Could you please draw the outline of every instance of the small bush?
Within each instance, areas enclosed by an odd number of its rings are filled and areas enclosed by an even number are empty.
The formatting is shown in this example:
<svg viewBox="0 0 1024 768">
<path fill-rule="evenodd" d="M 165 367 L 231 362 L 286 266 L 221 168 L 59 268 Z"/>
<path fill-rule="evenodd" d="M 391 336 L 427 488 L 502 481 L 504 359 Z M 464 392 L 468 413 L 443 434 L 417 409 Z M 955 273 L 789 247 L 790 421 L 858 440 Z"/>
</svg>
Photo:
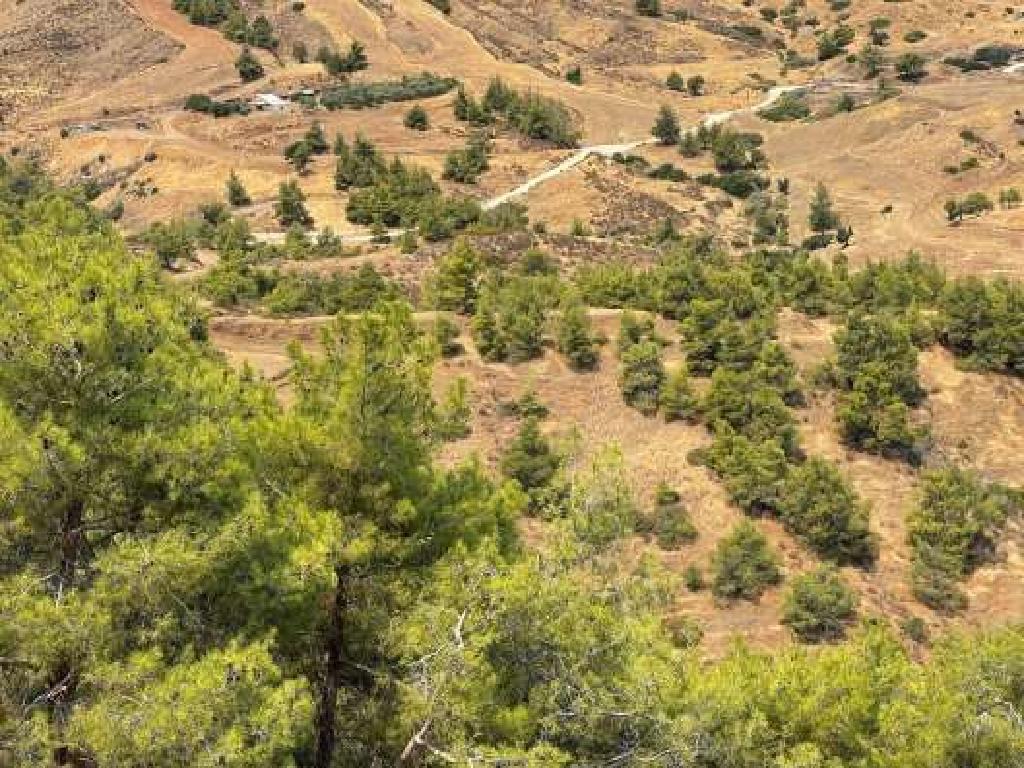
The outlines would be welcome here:
<svg viewBox="0 0 1024 768">
<path fill-rule="evenodd" d="M 782 623 L 788 625 L 796 637 L 803 643 L 815 643 L 842 639 L 846 632 L 846 628 L 856 615 L 858 598 L 835 569 L 825 566 L 817 571 L 799 576 L 794 579 L 784 601 Z"/>
<path fill-rule="evenodd" d="M 761 596 L 767 587 L 778 584 L 782 579 L 778 557 L 762 533 L 747 519 L 737 525 L 729 535 L 720 541 L 713 557 L 715 573 L 712 590 L 716 597 L 727 599 L 743 599 L 754 600 Z"/>
<path fill-rule="evenodd" d="M 428 114 L 422 106 L 416 105 L 407 112 L 402 123 L 411 130 L 424 131 L 429 130 L 430 124 Z"/>
</svg>

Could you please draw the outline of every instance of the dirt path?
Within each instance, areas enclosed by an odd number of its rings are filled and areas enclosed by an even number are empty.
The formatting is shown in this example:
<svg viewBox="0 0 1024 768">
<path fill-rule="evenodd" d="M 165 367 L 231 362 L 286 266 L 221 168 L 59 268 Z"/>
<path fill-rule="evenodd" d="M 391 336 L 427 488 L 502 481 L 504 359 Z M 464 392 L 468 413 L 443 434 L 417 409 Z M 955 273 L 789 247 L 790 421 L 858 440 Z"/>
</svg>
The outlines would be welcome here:
<svg viewBox="0 0 1024 768">
<path fill-rule="evenodd" d="M 534 176 L 513 189 L 482 202 L 483 210 L 490 210 L 527 194 L 535 188 L 576 168 L 593 156 L 610 157 L 616 154 L 629 152 L 641 146 L 652 144 L 656 141 L 650 137 L 625 143 L 613 144 L 600 144 L 583 147 L 553 167 Z M 843 84 L 824 81 L 813 84 L 780 86 L 770 89 L 762 101 L 744 108 L 710 113 L 699 124 L 707 126 L 720 125 L 742 114 L 754 113 L 771 105 L 785 94 L 812 88 L 829 87 L 843 87 Z M 339 236 L 345 245 L 356 245 L 371 242 L 374 237 L 364 232 L 340 232 Z M 284 237 L 283 233 L 254 233 L 254 237 L 261 242 L 273 243 L 282 242 Z M 389 230 L 389 237 L 399 237 L 405 230 Z"/>
</svg>

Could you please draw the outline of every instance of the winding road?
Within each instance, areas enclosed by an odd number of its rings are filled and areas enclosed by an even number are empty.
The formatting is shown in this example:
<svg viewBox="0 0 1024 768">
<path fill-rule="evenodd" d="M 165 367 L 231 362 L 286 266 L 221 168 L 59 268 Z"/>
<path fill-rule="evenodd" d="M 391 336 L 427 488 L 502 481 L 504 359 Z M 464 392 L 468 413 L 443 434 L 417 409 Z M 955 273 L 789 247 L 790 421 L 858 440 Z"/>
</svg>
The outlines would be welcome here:
<svg viewBox="0 0 1024 768">
<path fill-rule="evenodd" d="M 619 153 L 626 153 L 658 141 L 652 137 L 619 144 L 592 145 L 580 148 L 560 163 L 532 177 L 517 187 L 482 202 L 482 210 L 491 210 L 527 194 L 537 187 L 579 166 L 594 156 L 609 158 Z M 807 84 L 780 86 L 770 89 L 763 100 L 751 106 L 708 114 L 699 124 L 708 127 L 722 124 L 739 115 L 758 111 L 772 105 L 784 94 L 805 91 L 821 87 L 838 88 L 858 85 L 829 81 L 822 81 Z M 364 232 L 341 232 L 336 234 L 344 245 L 359 245 L 374 242 L 374 236 Z M 278 244 L 284 241 L 286 234 L 277 232 L 252 233 L 255 240 L 270 244 Z M 392 238 L 402 235 L 405 229 L 391 229 L 387 234 Z"/>
<path fill-rule="evenodd" d="M 646 138 L 619 144 L 592 145 L 580 148 L 556 165 L 532 177 L 517 187 L 482 202 L 482 210 L 491 210 L 525 195 L 539 186 L 578 167 L 592 157 L 611 157 L 618 153 L 626 153 L 657 141 L 653 138 Z M 820 80 L 802 84 L 778 86 L 768 89 L 763 100 L 750 106 L 707 114 L 699 125 L 709 127 L 723 124 L 742 114 L 755 113 L 770 106 L 786 94 L 820 90 L 836 90 L 864 88 L 864 83 L 835 80 Z M 337 234 L 344 245 L 358 245 L 373 242 L 375 236 L 362 232 L 342 232 Z M 254 239 L 268 243 L 279 243 L 284 241 L 284 233 L 254 233 Z M 1006 74 L 1014 74 L 1024 71 L 1024 61 L 1011 63 L 1000 71 Z M 388 230 L 389 237 L 397 237 L 405 232 L 401 229 Z"/>
</svg>

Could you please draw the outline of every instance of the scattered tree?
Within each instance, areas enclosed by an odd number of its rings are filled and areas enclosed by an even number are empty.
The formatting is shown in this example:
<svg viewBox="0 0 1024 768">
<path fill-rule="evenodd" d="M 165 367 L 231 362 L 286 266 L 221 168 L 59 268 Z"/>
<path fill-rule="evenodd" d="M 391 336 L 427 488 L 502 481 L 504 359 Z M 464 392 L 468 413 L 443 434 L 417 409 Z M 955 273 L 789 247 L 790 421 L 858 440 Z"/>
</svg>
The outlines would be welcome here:
<svg viewBox="0 0 1024 768">
<path fill-rule="evenodd" d="M 246 189 L 240 179 L 234 171 L 232 171 L 226 183 L 226 196 L 229 205 L 233 207 L 244 207 L 250 205 L 252 201 Z"/>
<path fill-rule="evenodd" d="M 711 589 L 718 598 L 755 600 L 761 596 L 767 587 L 777 585 L 782 579 L 778 556 L 771 548 L 765 536 L 748 520 L 742 520 L 730 533 L 719 542 L 713 557 L 715 574 Z"/>
<path fill-rule="evenodd" d="M 678 118 L 674 110 L 667 105 L 663 105 L 660 110 L 658 117 L 652 130 L 652 135 L 656 137 L 662 145 L 668 146 L 678 144 L 680 140 L 681 130 Z"/>
<path fill-rule="evenodd" d="M 790 627 L 797 639 L 805 643 L 815 643 L 840 640 L 845 636 L 847 627 L 856 615 L 858 600 L 856 595 L 833 567 L 825 566 L 817 570 L 794 578 L 784 600 L 782 623 Z"/>
<path fill-rule="evenodd" d="M 279 186 L 278 197 L 275 207 L 275 215 L 281 225 L 286 227 L 296 224 L 307 226 L 311 225 L 313 220 L 305 206 L 306 196 L 296 181 L 285 181 Z"/>
</svg>

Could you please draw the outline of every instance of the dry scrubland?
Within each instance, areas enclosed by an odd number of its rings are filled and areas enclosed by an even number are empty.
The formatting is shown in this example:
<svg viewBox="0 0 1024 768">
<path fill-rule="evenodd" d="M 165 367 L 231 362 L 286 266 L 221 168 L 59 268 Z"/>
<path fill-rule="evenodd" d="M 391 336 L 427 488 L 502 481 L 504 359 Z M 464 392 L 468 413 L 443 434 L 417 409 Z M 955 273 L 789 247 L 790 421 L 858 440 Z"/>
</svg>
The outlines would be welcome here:
<svg viewBox="0 0 1024 768">
<path fill-rule="evenodd" d="M 1 1 L 0 6 L 0 92 L 4 109 L 3 145 L 37 151 L 63 180 L 88 172 L 159 190 L 155 195 L 125 197 L 123 226 L 128 233 L 222 197 L 227 174 L 236 170 L 255 201 L 248 214 L 256 231 L 276 229 L 272 207 L 278 184 L 290 173 L 281 151 L 317 118 L 328 135 L 366 133 L 385 155 L 397 155 L 439 174 L 445 153 L 464 144 L 467 128 L 452 117 L 451 94 L 422 102 L 433 126 L 422 134 L 401 126 L 407 103 L 368 110 L 254 115 L 218 120 L 181 111 L 183 99 L 195 91 L 230 97 L 323 82 L 322 67 L 258 52 L 268 75 L 258 83 L 239 85 L 233 64 L 239 49 L 215 31 L 192 25 L 165 0 Z M 859 29 L 877 15 L 892 18 L 890 51 L 917 50 L 932 60 L 919 85 L 897 83 L 898 96 L 845 114 L 777 125 L 746 114 L 737 125 L 764 134 L 770 176 L 790 178 L 795 241 L 803 237 L 807 202 L 816 182 L 825 181 L 856 236 L 846 253 L 854 266 L 919 251 L 953 274 L 1024 277 L 1024 208 L 999 210 L 950 228 L 941 209 L 946 198 L 1024 185 L 1024 128 L 1013 124 L 1013 109 L 1024 106 L 1024 74 L 960 73 L 937 60 L 990 41 L 1021 43 L 1023 26 L 995 3 L 918 2 L 890 3 L 854 0 L 849 23 Z M 757 7 L 733 2 L 664 3 L 668 10 L 689 10 L 694 20 L 682 22 L 637 18 L 630 3 L 455 0 L 448 18 L 420 0 L 308 0 L 300 15 L 281 2 L 266 2 L 286 52 L 297 39 L 344 48 L 355 38 L 364 43 L 371 67 L 354 79 L 371 80 L 428 70 L 457 77 L 478 94 L 493 76 L 565 101 L 584 128 L 584 144 L 645 140 L 660 104 L 671 104 L 689 126 L 708 113 L 756 103 L 759 83 L 858 77 L 856 66 L 839 58 L 781 74 L 775 51 L 766 43 L 723 36 L 724 26 L 762 23 Z M 448 449 L 450 459 L 476 452 L 493 465 L 516 428 L 497 406 L 532 387 L 553 412 L 545 428 L 555 433 L 578 427 L 586 453 L 608 442 L 623 445 L 629 474 L 644 497 L 662 480 L 680 491 L 700 534 L 695 544 L 659 556 L 677 572 L 694 562 L 706 568 L 718 540 L 742 517 L 711 472 L 688 464 L 687 453 L 711 441 L 706 428 L 645 418 L 621 402 L 613 352 L 618 313 L 594 312 L 595 325 L 610 338 L 596 373 L 573 373 L 551 349 L 534 362 L 513 366 L 483 362 L 474 351 L 438 366 L 440 383 L 462 374 L 470 379 L 474 399 L 473 436 Z M 872 526 L 882 541 L 877 568 L 846 574 L 861 595 L 863 613 L 921 617 L 931 625 L 987 625 L 1020 617 L 1024 611 L 1024 555 L 1020 530 L 1010 526 L 998 563 L 979 569 L 965 584 L 971 605 L 962 617 L 947 619 L 914 602 L 907 583 L 909 556 L 903 521 L 920 481 L 916 469 L 843 448 L 836 433 L 830 396 L 816 394 L 797 413 L 806 450 L 833 459 L 872 507 Z M 684 231 L 711 231 L 729 243 L 745 232 L 740 209 L 725 194 L 686 182 L 668 184 L 638 177 L 605 159 L 593 159 L 526 196 L 531 218 L 559 234 L 579 219 L 598 237 L 614 228 L 643 233 L 668 216 Z M 1024 484 L 1024 388 L 1018 380 L 960 371 L 948 353 L 933 348 L 922 354 L 919 367 L 939 453 L 1003 482 Z M 221 314 L 211 320 L 211 336 L 232 362 L 248 361 L 287 391 L 285 345 L 294 338 L 314 349 L 322 318 L 283 320 Z M 735 632 L 767 646 L 787 641 L 779 619 L 780 587 L 758 601 L 717 608 L 709 593 L 680 590 L 676 608 L 703 623 L 708 648 L 717 652 Z M 566 156 L 567 152 L 501 135 L 495 141 L 490 169 L 467 193 L 483 200 L 518 185 Z M 833 329 L 828 322 L 787 311 L 780 320 L 780 338 L 805 373 L 829 353 Z M 295 266 L 329 273 L 369 262 L 417 287 L 431 267 L 430 256 L 404 257 L 393 247 L 373 246 L 357 258 Z M 332 162 L 317 158 L 301 183 L 316 221 L 346 232 L 345 195 L 334 191 Z M 816 558 L 772 521 L 757 522 L 782 553 L 787 575 L 813 568 Z M 653 163 L 674 162 L 693 174 L 710 168 L 707 158 L 685 159 L 673 149 L 648 146 L 637 151 Z M 694 99 L 663 88 L 671 71 L 707 77 L 707 94 Z M 96 121 L 107 129 L 60 138 L 63 125 Z M 807 27 L 788 43 L 812 56 L 815 38 Z M 980 166 L 953 176 L 942 169 L 974 154 Z M 810 0 L 808 10 L 827 26 L 834 15 L 825 3 Z M 577 261 L 598 258 L 602 242 L 580 244 Z M 577 63 L 584 71 L 584 86 L 569 85 L 562 75 Z M 928 36 L 911 47 L 903 36 L 918 28 Z M 983 143 L 965 146 L 964 129 L 981 137 Z M 118 193 L 116 187 L 98 200 L 109 204 Z M 663 334 L 675 339 L 676 328 L 665 322 Z"/>
</svg>

